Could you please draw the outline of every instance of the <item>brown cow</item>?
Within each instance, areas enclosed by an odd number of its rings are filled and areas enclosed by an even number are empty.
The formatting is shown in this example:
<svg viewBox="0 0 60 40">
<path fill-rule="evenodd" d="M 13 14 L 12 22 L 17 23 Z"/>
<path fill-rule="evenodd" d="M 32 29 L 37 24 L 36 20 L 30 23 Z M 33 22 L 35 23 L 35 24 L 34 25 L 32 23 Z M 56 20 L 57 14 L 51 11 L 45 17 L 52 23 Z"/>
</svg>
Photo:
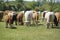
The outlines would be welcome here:
<svg viewBox="0 0 60 40">
<path fill-rule="evenodd" d="M 18 12 L 17 19 L 18 24 L 21 25 L 19 24 L 23 25 L 23 12 Z"/>
<path fill-rule="evenodd" d="M 33 22 L 37 25 L 38 24 L 39 14 L 35 11 L 34 10 L 32 16 Z"/>
<path fill-rule="evenodd" d="M 55 15 L 57 19 L 57 23 L 58 21 L 57 26 L 59 22 L 60 24 L 60 12 L 56 12 Z"/>
<path fill-rule="evenodd" d="M 14 29 L 13 22 L 17 20 L 16 19 L 17 14 L 16 16 L 15 12 L 11 11 L 9 11 L 7 16 L 6 14 L 4 17 L 6 25 L 6 28 L 8 28 L 8 23 L 12 29 L 13 27 Z"/>
</svg>

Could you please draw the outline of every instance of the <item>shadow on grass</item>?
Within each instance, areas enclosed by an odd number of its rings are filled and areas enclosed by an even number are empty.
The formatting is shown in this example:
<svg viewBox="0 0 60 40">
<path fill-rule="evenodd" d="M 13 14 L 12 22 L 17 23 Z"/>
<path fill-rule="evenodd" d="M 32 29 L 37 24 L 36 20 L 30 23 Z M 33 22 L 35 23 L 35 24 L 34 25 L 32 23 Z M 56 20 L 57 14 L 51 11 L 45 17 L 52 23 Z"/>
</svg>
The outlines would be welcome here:
<svg viewBox="0 0 60 40">
<path fill-rule="evenodd" d="M 60 27 L 51 27 L 54 29 L 60 29 Z"/>
<path fill-rule="evenodd" d="M 15 27 L 9 27 L 12 29 L 18 29 Z"/>
<path fill-rule="evenodd" d="M 44 26 L 44 24 L 38 24 L 38 26 Z"/>
<path fill-rule="evenodd" d="M 0 21 L 0 22 L 4 22 L 5 21 Z"/>
<path fill-rule="evenodd" d="M 31 24 L 30 27 L 42 26 L 44 26 L 44 24 L 40 24 L 36 25 L 35 24 Z"/>
</svg>

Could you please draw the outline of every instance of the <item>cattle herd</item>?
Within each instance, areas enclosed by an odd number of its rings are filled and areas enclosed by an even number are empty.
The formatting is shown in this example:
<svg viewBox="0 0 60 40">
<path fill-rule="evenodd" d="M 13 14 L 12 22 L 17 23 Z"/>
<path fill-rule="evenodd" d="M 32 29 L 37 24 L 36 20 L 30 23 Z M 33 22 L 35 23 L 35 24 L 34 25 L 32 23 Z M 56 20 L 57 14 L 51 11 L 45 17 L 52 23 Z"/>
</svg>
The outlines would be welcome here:
<svg viewBox="0 0 60 40">
<path fill-rule="evenodd" d="M 38 25 L 40 16 L 40 12 L 34 10 L 24 11 L 26 12 L 22 11 L 19 12 L 7 10 L 5 11 L 0 11 L 0 22 L 2 19 L 2 17 L 5 23 L 5 26 L 7 29 L 9 24 L 10 28 L 14 28 L 15 27 L 13 23 L 15 22 L 15 25 L 23 25 L 30 26 L 32 23 L 36 25 L 37 27 Z M 47 11 L 43 11 L 42 14 L 42 21 L 45 22 L 46 22 L 46 26 L 47 28 L 52 27 L 55 25 L 56 26 L 58 26 L 60 23 L 60 12 L 53 12 Z"/>
</svg>

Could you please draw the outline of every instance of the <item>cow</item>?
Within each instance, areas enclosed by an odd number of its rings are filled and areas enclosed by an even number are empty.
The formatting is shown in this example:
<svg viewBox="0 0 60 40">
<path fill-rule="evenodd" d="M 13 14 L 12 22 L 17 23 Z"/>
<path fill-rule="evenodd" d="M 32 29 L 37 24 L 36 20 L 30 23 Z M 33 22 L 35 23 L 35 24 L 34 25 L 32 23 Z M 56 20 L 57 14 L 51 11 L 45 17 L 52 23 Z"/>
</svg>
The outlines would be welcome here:
<svg viewBox="0 0 60 40">
<path fill-rule="evenodd" d="M 15 12 L 14 11 L 10 11 L 7 13 L 8 14 L 4 16 L 6 27 L 7 29 L 8 27 L 8 23 L 10 26 L 10 28 L 14 28 L 13 24 L 15 20 L 16 23 L 16 16 L 17 16 Z"/>
<path fill-rule="evenodd" d="M 32 16 L 33 24 L 34 22 L 36 26 L 38 23 L 39 17 L 39 13 L 37 11 L 33 11 Z"/>
<path fill-rule="evenodd" d="M 18 12 L 17 17 L 17 21 L 20 26 L 20 24 L 23 25 L 23 16 L 24 12 L 22 11 L 20 12 Z"/>
<path fill-rule="evenodd" d="M 0 21 L 2 21 L 4 13 L 3 11 L 0 11 Z"/>
<path fill-rule="evenodd" d="M 45 14 L 49 11 L 43 11 L 42 14 L 42 20 L 43 22 L 45 18 Z"/>
<path fill-rule="evenodd" d="M 31 24 L 32 16 L 32 11 L 28 10 L 30 11 L 26 11 L 24 15 L 25 19 L 25 25 L 27 26 Z"/>
<path fill-rule="evenodd" d="M 55 15 L 55 16 L 57 20 L 56 25 L 57 25 L 57 27 L 60 22 L 60 12 L 56 12 Z"/>
<path fill-rule="evenodd" d="M 39 14 L 38 12 L 34 10 L 29 10 L 31 11 L 26 11 L 25 14 L 25 24 L 27 25 L 31 24 L 31 21 L 33 21 L 33 23 L 37 25 L 38 24 Z"/>
<path fill-rule="evenodd" d="M 46 26 L 48 29 L 51 24 L 51 27 L 53 27 L 54 21 L 55 15 L 54 17 L 54 12 L 47 12 L 45 15 L 45 19 L 47 24 L 46 25 Z"/>
</svg>

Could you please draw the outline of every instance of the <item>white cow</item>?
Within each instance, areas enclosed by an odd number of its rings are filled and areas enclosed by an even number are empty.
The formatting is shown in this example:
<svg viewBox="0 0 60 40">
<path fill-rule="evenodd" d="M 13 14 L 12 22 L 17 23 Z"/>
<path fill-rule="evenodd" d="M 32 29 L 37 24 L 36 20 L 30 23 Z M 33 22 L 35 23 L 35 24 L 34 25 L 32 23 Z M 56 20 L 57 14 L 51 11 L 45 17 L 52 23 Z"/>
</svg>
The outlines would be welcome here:
<svg viewBox="0 0 60 40">
<path fill-rule="evenodd" d="M 48 12 L 45 14 L 45 18 L 47 23 L 47 28 L 49 28 L 50 24 L 51 24 L 53 28 L 54 18 L 54 12 Z"/>
<path fill-rule="evenodd" d="M 42 14 L 42 20 L 43 22 L 45 18 L 45 14 L 49 11 L 43 11 Z"/>
<path fill-rule="evenodd" d="M 32 11 L 26 11 L 25 14 L 25 23 L 26 25 L 30 25 L 32 18 Z"/>
</svg>

